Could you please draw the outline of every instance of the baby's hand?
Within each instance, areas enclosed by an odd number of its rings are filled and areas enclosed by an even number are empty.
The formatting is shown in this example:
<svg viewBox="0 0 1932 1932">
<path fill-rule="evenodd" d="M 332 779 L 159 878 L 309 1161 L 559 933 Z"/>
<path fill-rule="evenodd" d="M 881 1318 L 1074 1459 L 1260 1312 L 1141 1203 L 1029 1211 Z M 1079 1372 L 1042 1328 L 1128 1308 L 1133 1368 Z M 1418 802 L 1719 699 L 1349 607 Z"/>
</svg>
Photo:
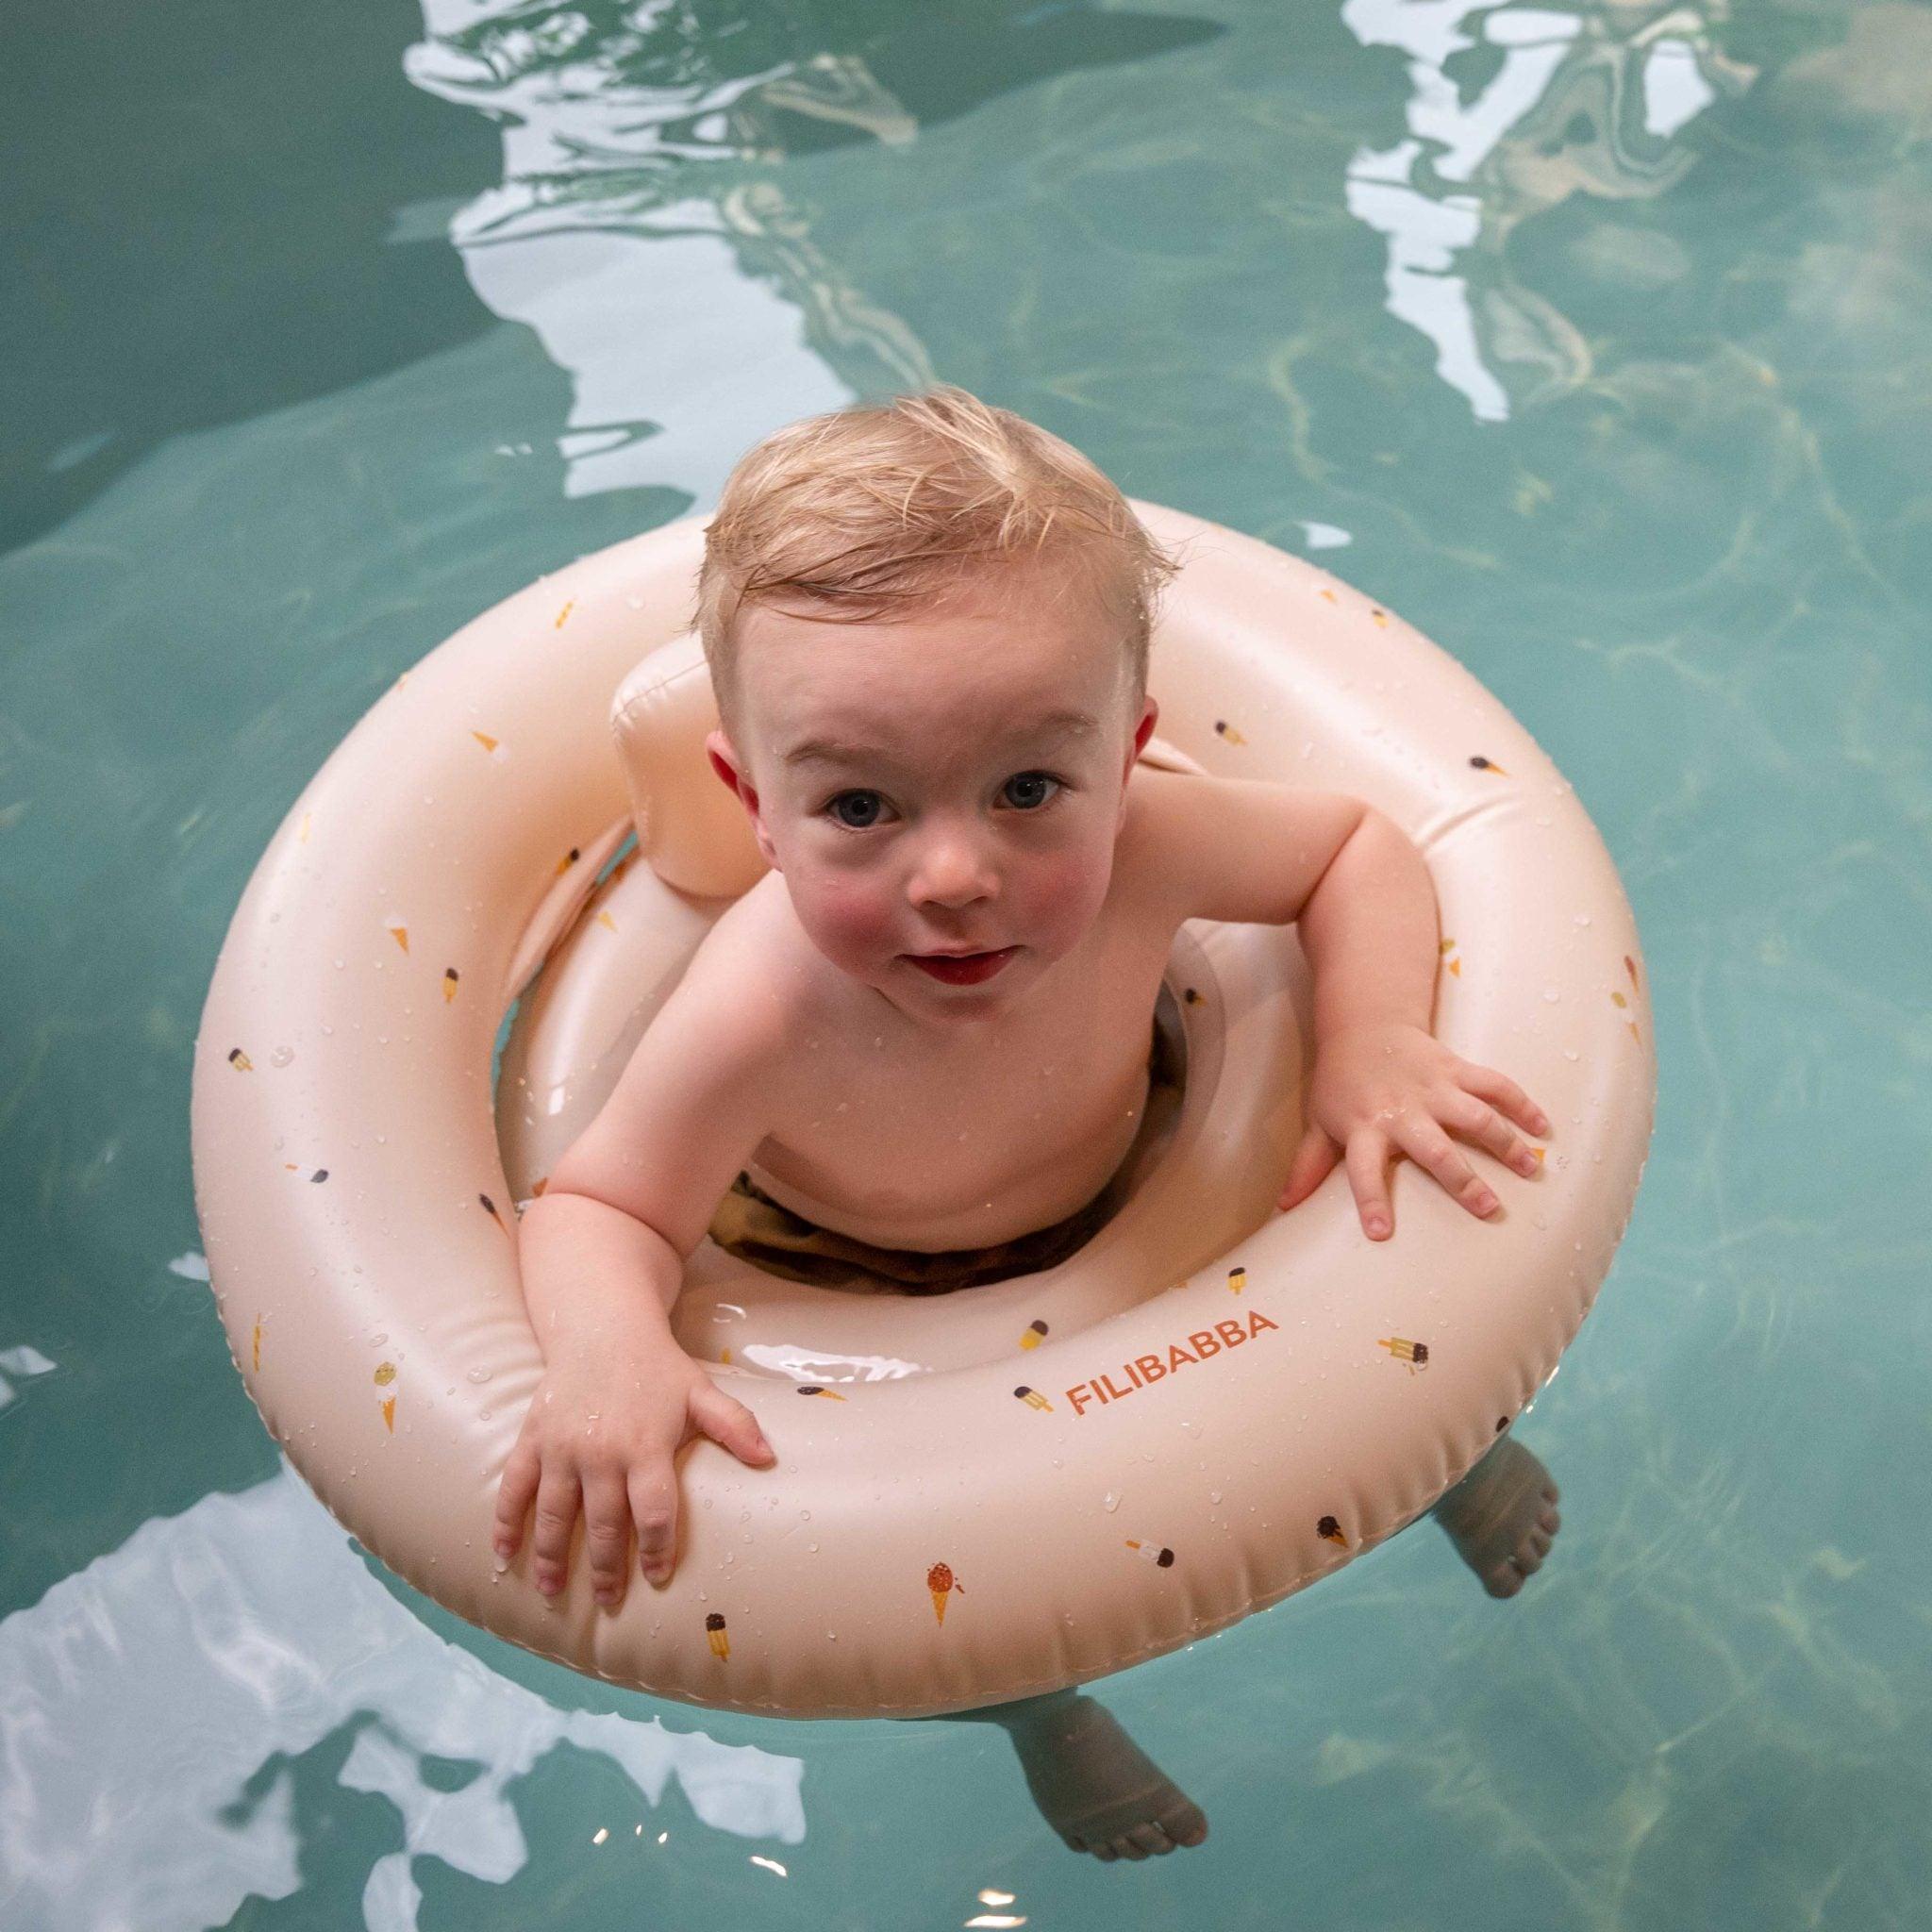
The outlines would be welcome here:
<svg viewBox="0 0 1932 1932">
<path fill-rule="evenodd" d="M 586 1520 L 585 1545 L 598 1602 L 615 1608 L 625 1592 L 630 1529 L 636 1524 L 640 1567 L 649 1581 L 663 1585 L 675 1570 L 678 1492 L 674 1457 L 688 1440 L 708 1435 L 751 1466 L 768 1466 L 775 1457 L 750 1410 L 722 1391 L 705 1370 L 666 1336 L 630 1335 L 615 1341 L 606 1333 L 594 1341 L 563 1345 L 540 1384 L 502 1479 L 492 1538 L 499 1572 L 517 1552 L 528 1506 L 536 1501 L 533 1574 L 539 1591 L 556 1596 L 567 1584 L 573 1530 L 580 1505 Z"/>
<path fill-rule="evenodd" d="M 1548 1136 L 1550 1121 L 1518 1086 L 1498 1072 L 1460 1059 L 1423 1028 L 1398 1024 L 1360 1026 L 1329 1036 L 1317 1053 L 1307 1093 L 1307 1124 L 1278 1205 L 1286 1211 L 1309 1195 L 1346 1151 L 1347 1171 L 1365 1231 L 1374 1241 L 1388 1238 L 1393 1225 L 1387 1174 L 1390 1152 L 1406 1153 L 1478 1218 L 1493 1214 L 1501 1204 L 1446 1136 L 1445 1127 L 1488 1149 L 1528 1178 L 1540 1174 L 1540 1161 L 1502 1117 L 1506 1113 L 1531 1133 Z"/>
</svg>

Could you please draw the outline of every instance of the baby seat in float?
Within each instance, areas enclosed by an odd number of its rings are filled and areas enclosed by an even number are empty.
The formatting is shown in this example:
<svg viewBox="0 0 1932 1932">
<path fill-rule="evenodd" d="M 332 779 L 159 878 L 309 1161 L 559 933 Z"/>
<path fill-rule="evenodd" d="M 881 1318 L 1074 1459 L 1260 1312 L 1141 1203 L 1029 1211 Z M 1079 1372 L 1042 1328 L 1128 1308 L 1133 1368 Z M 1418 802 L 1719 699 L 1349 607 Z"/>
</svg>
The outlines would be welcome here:
<svg viewBox="0 0 1932 1932">
<path fill-rule="evenodd" d="M 1537 1393 L 1587 1312 L 1627 1222 L 1648 1143 L 1656 1077 L 1640 949 L 1615 869 L 1570 789 L 1510 715 L 1449 657 L 1324 572 L 1180 511 L 1134 505 L 1157 539 L 1184 548 L 1149 661 L 1162 727 L 1148 762 L 1351 792 L 1391 815 L 1427 856 L 1442 916 L 1437 1036 L 1535 1092 L 1556 1122 L 1543 1177 L 1480 1223 L 1407 1161 L 1393 1167 L 1397 1236 L 1368 1242 L 1341 1172 L 1288 1216 L 1274 1208 L 1300 1131 L 1310 988 L 1293 928 L 1190 922 L 1173 943 L 1160 1016 L 1184 1038 L 1185 1092 L 1169 1138 L 1143 1150 L 1122 1209 L 1060 1267 L 938 1297 L 847 1292 L 789 1282 L 701 1242 L 673 1320 L 680 1343 L 757 1415 L 778 1461 L 755 1471 L 705 1440 L 680 1457 L 679 1566 L 663 1591 L 634 1583 L 615 1613 L 594 1604 L 579 1544 L 562 1599 L 492 1572 L 489 1532 L 500 1474 L 543 1367 L 516 1277 L 515 1213 L 596 1110 L 711 924 L 764 871 L 741 808 L 711 772 L 702 745 L 718 714 L 689 617 L 704 525 L 690 519 L 586 558 L 486 613 L 423 661 L 366 716 L 296 803 L 252 879 L 218 966 L 196 1052 L 194 1171 L 213 1284 L 239 1367 L 268 1425 L 326 1504 L 386 1564 L 461 1616 L 574 1667 L 684 1702 L 786 1716 L 917 1716 L 981 1706 L 1098 1677 L 1218 1630 L 1346 1563 L 1427 1509 Z M 493 1103 L 491 1045 L 520 991 Z M 637 851 L 602 875 L 636 824 Z"/>
</svg>

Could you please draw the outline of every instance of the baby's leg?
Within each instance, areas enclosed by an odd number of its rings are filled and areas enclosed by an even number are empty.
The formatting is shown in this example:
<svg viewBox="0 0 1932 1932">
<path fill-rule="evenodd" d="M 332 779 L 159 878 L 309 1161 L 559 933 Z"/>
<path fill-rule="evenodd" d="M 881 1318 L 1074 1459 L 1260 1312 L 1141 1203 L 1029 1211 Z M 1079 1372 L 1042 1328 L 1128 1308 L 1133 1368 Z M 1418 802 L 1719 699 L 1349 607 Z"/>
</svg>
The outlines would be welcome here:
<svg viewBox="0 0 1932 1932">
<path fill-rule="evenodd" d="M 1088 1850 L 1104 1861 L 1141 1858 L 1201 1843 L 1208 1831 L 1204 1814 L 1141 1750 L 1104 1706 L 1071 1687 L 1056 1692 L 945 1715 L 958 1720 L 991 1722 L 1003 1726 L 1014 1746 L 1031 1792 L 1043 1816 L 1072 1850 Z"/>
<path fill-rule="evenodd" d="M 1543 1463 L 1510 1435 L 1505 1434 L 1440 1501 L 1431 1512 L 1491 1595 L 1502 1598 L 1513 1596 L 1541 1566 L 1560 1525 L 1557 1488 Z"/>
</svg>

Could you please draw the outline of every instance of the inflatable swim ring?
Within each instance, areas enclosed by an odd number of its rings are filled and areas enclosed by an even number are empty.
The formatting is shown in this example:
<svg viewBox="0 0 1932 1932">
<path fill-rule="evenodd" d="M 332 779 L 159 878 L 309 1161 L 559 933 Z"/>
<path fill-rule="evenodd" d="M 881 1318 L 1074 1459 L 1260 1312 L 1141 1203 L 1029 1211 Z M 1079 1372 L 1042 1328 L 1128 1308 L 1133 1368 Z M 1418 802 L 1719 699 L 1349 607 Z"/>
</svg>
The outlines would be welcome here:
<svg viewBox="0 0 1932 1932">
<path fill-rule="evenodd" d="M 680 1342 L 757 1414 L 779 1459 L 758 1472 L 704 1440 L 680 1457 L 681 1557 L 671 1586 L 598 1607 L 579 1552 L 561 1599 L 492 1571 L 490 1527 L 501 1473 L 543 1366 L 517 1278 L 516 1208 L 595 1108 L 710 924 L 762 869 L 747 825 L 700 748 L 717 712 L 689 621 L 704 525 L 689 519 L 585 558 L 482 615 L 397 680 L 297 799 L 249 883 L 218 963 L 198 1039 L 193 1092 L 194 1181 L 213 1287 L 239 1369 L 269 1429 L 332 1512 L 387 1566 L 459 1616 L 564 1664 L 674 1700 L 778 1716 L 923 1716 L 1000 1702 L 1105 1675 L 1218 1630 L 1340 1568 L 1426 1510 L 1541 1390 L 1591 1307 L 1631 1211 L 1651 1132 L 1656 1068 L 1640 948 L 1615 868 L 1572 790 L 1507 710 L 1446 654 L 1326 573 L 1191 515 L 1136 503 L 1157 538 L 1186 546 L 1150 661 L 1168 764 L 1349 791 L 1391 815 L 1427 855 L 1443 921 L 1435 1032 L 1457 1053 L 1518 1079 L 1556 1122 L 1542 1180 L 1479 1223 L 1409 1161 L 1395 1164 L 1396 1238 L 1366 1240 L 1341 1169 L 1288 1215 L 1274 1206 L 1299 1132 L 1309 984 L 1292 928 L 1191 923 L 1176 936 L 1161 1005 L 1185 1033 L 1186 1087 L 1176 1123 L 1111 1223 L 1060 1268 L 936 1299 L 799 1287 L 702 1243 L 675 1316 Z M 517 1011 L 494 1096 L 491 1052 L 508 1008 L 541 974 Z M 636 821 L 635 858 L 610 869 Z"/>
</svg>

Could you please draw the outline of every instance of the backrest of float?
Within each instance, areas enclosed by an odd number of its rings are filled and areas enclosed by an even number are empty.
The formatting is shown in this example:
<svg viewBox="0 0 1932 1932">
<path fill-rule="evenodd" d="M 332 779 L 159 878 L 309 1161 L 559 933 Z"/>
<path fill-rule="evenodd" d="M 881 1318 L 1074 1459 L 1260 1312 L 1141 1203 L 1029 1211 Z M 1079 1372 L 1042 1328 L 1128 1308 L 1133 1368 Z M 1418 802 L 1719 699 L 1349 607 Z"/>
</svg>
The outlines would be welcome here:
<svg viewBox="0 0 1932 1932">
<path fill-rule="evenodd" d="M 609 721 L 631 801 L 640 859 L 676 890 L 698 896 L 741 896 L 768 870 L 741 803 L 710 769 L 704 741 L 722 722 L 700 637 L 693 630 L 647 654 L 624 680 L 613 701 Z"/>
</svg>

